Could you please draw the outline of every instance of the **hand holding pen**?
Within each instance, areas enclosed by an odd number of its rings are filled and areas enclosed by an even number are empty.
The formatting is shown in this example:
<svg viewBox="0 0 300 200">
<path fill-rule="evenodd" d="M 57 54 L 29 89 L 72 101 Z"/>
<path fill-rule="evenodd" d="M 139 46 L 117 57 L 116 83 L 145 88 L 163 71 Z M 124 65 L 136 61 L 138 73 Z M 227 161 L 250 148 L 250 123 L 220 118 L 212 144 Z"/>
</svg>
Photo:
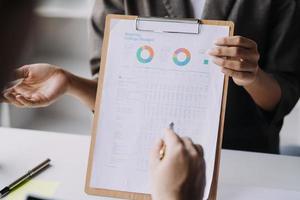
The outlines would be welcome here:
<svg viewBox="0 0 300 200">
<path fill-rule="evenodd" d="M 152 189 L 152 196 L 153 200 L 172 199 L 178 200 L 185 199 L 202 199 L 205 186 L 205 164 L 203 156 L 203 150 L 201 146 L 193 143 L 191 139 L 179 137 L 173 130 L 174 124 L 166 130 L 164 138 L 158 141 L 151 153 L 150 164 L 151 173 L 150 173 Z"/>
</svg>

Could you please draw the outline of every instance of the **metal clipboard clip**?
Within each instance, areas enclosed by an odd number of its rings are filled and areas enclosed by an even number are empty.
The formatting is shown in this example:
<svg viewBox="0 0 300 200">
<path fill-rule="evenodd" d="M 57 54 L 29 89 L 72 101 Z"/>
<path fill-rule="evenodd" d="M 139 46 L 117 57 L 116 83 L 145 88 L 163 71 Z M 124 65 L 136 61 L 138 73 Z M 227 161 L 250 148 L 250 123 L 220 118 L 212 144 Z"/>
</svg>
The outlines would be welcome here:
<svg viewBox="0 0 300 200">
<path fill-rule="evenodd" d="M 192 34 L 200 34 L 201 22 L 200 20 L 194 19 L 174 19 L 166 18 L 146 17 L 138 17 L 136 20 L 136 30 L 139 31 L 155 32 L 162 33 L 173 33 Z"/>
</svg>

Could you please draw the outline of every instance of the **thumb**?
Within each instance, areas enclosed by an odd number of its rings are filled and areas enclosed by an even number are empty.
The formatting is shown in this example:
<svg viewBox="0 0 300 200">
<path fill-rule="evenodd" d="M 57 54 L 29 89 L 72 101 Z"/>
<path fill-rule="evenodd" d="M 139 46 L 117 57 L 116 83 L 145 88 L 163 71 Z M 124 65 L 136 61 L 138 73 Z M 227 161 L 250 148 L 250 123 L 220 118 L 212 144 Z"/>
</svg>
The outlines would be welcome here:
<svg viewBox="0 0 300 200">
<path fill-rule="evenodd" d="M 27 77 L 28 77 L 29 71 L 30 66 L 29 65 L 25 65 L 25 66 L 19 68 L 15 70 L 14 75 L 14 77 L 12 78 L 17 79 L 23 79 Z"/>
<path fill-rule="evenodd" d="M 164 143 L 162 139 L 160 139 L 155 143 L 154 147 L 151 152 L 150 159 L 150 167 L 152 168 L 156 166 L 160 161 L 160 152 L 163 147 Z"/>
</svg>

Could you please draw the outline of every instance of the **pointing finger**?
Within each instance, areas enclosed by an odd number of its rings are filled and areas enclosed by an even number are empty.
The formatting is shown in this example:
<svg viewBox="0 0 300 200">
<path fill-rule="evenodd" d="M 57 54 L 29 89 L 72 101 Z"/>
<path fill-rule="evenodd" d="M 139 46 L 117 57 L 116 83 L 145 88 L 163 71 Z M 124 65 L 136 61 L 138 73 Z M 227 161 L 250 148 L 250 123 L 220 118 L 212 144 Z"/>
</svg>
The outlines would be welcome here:
<svg viewBox="0 0 300 200">
<path fill-rule="evenodd" d="M 216 40 L 215 44 L 221 46 L 238 46 L 246 48 L 256 48 L 257 44 L 254 41 L 244 37 L 240 36 L 234 36 L 230 37 L 226 37 L 220 38 L 217 40 Z"/>
<path fill-rule="evenodd" d="M 167 148 L 169 147 L 173 148 L 172 147 L 180 143 L 182 143 L 181 139 L 180 138 L 174 131 L 170 129 L 166 129 L 165 134 L 164 140 L 166 144 Z"/>
</svg>

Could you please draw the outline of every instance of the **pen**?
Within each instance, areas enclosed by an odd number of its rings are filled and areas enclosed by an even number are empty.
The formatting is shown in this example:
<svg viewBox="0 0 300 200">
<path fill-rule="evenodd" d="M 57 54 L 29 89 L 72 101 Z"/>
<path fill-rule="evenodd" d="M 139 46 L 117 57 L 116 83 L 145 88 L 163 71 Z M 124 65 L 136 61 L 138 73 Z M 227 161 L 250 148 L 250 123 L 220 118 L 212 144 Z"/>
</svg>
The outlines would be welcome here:
<svg viewBox="0 0 300 200">
<path fill-rule="evenodd" d="M 175 126 L 174 122 L 171 122 L 169 125 L 169 130 L 170 128 L 173 132 L 174 130 L 174 126 Z"/>
<path fill-rule="evenodd" d="M 164 158 L 165 154 L 166 146 L 164 142 L 163 145 L 159 153 L 160 153 L 160 160 L 162 160 Z M 174 131 L 174 124 L 172 121 L 169 125 L 169 129 L 173 131 Z"/>
<path fill-rule="evenodd" d="M 0 192 L 0 199 L 7 195 L 17 187 L 23 183 L 24 183 L 29 180 L 36 175 L 41 172 L 45 169 L 50 165 L 50 159 L 48 159 L 46 160 L 31 170 L 29 171 L 24 175 L 9 185 L 3 188 Z"/>
</svg>

